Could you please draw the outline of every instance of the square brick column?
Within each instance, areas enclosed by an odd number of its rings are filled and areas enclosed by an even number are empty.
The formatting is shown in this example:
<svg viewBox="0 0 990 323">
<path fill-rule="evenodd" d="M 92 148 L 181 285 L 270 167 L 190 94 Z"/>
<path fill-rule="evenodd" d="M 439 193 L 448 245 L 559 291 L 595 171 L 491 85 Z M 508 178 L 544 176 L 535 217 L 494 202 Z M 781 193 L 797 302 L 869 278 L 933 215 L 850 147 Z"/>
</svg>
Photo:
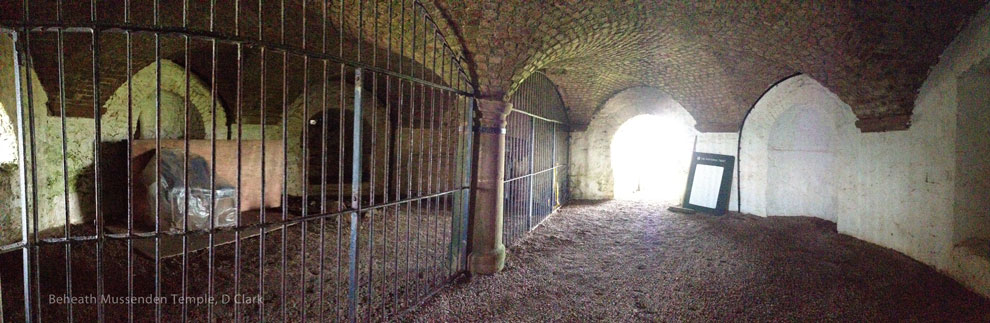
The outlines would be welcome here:
<svg viewBox="0 0 990 323">
<path fill-rule="evenodd" d="M 469 256 L 469 267 L 472 274 L 492 275 L 502 270 L 505 262 L 505 247 L 502 241 L 504 163 L 505 149 L 505 135 L 506 117 L 511 110 L 511 104 L 502 101 L 477 99 L 478 112 L 475 124 L 477 149 L 476 170 L 477 177 L 473 187 L 474 199 L 472 218 L 471 248 Z"/>
</svg>

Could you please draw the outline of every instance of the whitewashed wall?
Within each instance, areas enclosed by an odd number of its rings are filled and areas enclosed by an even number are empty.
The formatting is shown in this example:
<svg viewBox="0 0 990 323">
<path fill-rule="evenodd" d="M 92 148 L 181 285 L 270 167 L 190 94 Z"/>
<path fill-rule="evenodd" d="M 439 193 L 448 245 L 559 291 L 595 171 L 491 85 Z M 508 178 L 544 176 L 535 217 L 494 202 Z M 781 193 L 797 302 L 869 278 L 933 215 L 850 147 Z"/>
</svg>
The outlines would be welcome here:
<svg viewBox="0 0 990 323">
<path fill-rule="evenodd" d="M 854 124 L 856 119 L 849 106 L 841 101 L 836 95 L 816 81 L 805 75 L 799 75 L 778 83 L 761 98 L 750 113 L 743 127 L 741 147 L 741 170 L 742 212 L 764 216 L 814 216 L 833 221 L 837 220 L 838 185 L 843 181 L 833 166 L 841 163 L 841 157 L 849 146 L 849 137 L 859 133 Z"/>
<path fill-rule="evenodd" d="M 848 107 L 816 81 L 800 76 L 782 82 L 772 89 L 758 102 L 744 126 L 742 134 L 742 212 L 774 216 L 773 201 L 784 197 L 768 194 L 769 185 L 774 131 L 783 131 L 782 137 L 792 137 L 801 131 L 787 135 L 788 129 L 775 129 L 774 124 L 788 111 L 800 105 L 833 112 L 836 134 L 832 152 L 837 165 L 831 177 L 835 198 L 835 219 L 838 231 L 903 253 L 949 274 L 973 289 L 990 297 L 990 269 L 987 252 L 985 223 L 974 224 L 984 218 L 963 212 L 957 205 L 975 200 L 956 190 L 969 190 L 987 183 L 979 181 L 972 185 L 960 185 L 959 155 L 982 151 L 983 140 L 969 140 L 989 133 L 985 122 L 968 122 L 985 116 L 959 109 L 959 92 L 968 93 L 967 87 L 960 87 L 960 78 L 990 56 L 990 6 L 983 9 L 944 52 L 919 91 L 913 111 L 912 124 L 909 130 L 877 133 L 859 133 Z"/>
</svg>

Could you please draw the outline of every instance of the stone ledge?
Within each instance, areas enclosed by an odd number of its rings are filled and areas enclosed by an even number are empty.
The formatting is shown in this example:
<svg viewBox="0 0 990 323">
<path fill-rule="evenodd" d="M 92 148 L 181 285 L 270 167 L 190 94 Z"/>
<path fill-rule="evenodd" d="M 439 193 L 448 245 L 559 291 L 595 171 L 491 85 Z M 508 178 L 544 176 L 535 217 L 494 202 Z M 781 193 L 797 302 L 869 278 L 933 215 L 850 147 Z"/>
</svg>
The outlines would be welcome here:
<svg viewBox="0 0 990 323">
<path fill-rule="evenodd" d="M 949 270 L 949 275 L 959 281 L 968 288 L 986 297 L 990 297 L 990 240 L 984 239 L 969 239 L 954 246 L 951 252 L 951 262 Z"/>
<path fill-rule="evenodd" d="M 870 118 L 862 117 L 857 120 L 855 124 L 863 133 L 873 132 L 881 132 L 907 130 L 911 126 L 911 114 L 906 114 L 904 115 L 898 115 Z"/>
</svg>

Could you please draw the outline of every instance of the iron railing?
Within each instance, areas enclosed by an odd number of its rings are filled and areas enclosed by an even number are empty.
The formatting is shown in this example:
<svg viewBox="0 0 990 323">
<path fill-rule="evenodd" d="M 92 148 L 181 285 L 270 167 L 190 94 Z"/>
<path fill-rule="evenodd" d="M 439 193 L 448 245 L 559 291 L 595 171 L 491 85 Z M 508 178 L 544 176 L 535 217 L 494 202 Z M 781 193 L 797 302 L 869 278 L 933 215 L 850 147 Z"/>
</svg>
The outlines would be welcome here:
<svg viewBox="0 0 990 323">
<path fill-rule="evenodd" d="M 15 112 L 18 146 L 16 170 L 0 173 L 17 191 L 3 200 L 19 212 L 0 233 L 0 321 L 259 321 L 354 321 L 395 319 L 465 272 L 474 89 L 462 63 L 420 1 L 183 1 L 166 5 L 154 0 L 24 2 L 0 3 L 0 42 L 7 42 L 10 52 L 0 53 L 0 77 L 14 81 L 13 100 L 4 109 Z M 190 197 L 170 200 L 161 184 L 170 167 L 178 167 L 180 184 L 172 189 Z M 197 187 L 206 191 L 205 213 L 196 213 L 192 193 Z M 223 210 L 234 210 L 233 224 L 216 220 Z M 180 216 L 169 218 L 169 205 L 178 206 Z M 205 214 L 206 227 L 190 224 Z M 206 164 L 208 173 L 197 173 L 195 166 Z M 179 162 L 167 158 L 176 151 Z"/>
<path fill-rule="evenodd" d="M 525 233 L 535 228 L 568 199 L 567 173 L 568 149 L 567 117 L 563 102 L 554 84 L 542 73 L 537 72 L 522 82 L 510 98 L 513 108 L 507 117 L 506 136 L 503 229 L 503 243 L 508 246 L 515 244 Z"/>
</svg>

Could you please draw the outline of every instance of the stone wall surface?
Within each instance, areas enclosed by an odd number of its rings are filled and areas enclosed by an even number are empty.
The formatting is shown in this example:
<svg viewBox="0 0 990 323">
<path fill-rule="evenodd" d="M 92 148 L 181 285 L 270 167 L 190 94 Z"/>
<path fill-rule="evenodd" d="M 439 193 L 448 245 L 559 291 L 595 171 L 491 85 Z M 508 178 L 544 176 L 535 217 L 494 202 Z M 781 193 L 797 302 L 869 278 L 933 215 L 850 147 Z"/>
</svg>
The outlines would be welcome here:
<svg viewBox="0 0 990 323">
<path fill-rule="evenodd" d="M 845 175 L 850 185 L 841 190 L 838 227 L 840 231 L 902 252 L 942 270 L 948 270 L 954 266 L 950 258 L 950 250 L 954 247 L 953 234 L 953 218 L 960 216 L 954 213 L 954 190 L 959 179 L 956 167 L 956 140 L 958 119 L 970 117 L 959 115 L 959 77 L 990 56 L 990 7 L 983 9 L 947 48 L 921 88 L 916 102 L 912 128 L 908 131 L 878 134 L 860 134 L 850 143 L 858 154 L 845 165 L 855 172 Z"/>
<path fill-rule="evenodd" d="M 802 75 L 783 81 L 767 92 L 755 106 L 742 130 L 742 212 L 762 215 L 780 215 L 774 205 L 785 196 L 771 194 L 774 177 L 772 156 L 780 147 L 817 146 L 808 136 L 818 135 L 821 131 L 794 129 L 797 133 L 785 134 L 789 130 L 775 127 L 776 122 L 786 122 L 788 113 L 796 109 L 811 109 L 831 115 L 835 131 L 832 151 L 836 166 L 830 175 L 817 177 L 831 180 L 835 196 L 835 219 L 839 232 L 899 251 L 949 274 L 975 290 L 987 294 L 990 272 L 979 265 L 986 262 L 985 243 L 974 243 L 972 239 L 986 239 L 985 212 L 970 194 L 986 184 L 984 153 L 986 147 L 985 96 L 971 96 L 971 91 L 986 85 L 967 74 L 990 56 L 990 7 L 982 10 L 973 21 L 945 51 L 921 88 L 915 104 L 911 128 L 905 131 L 882 133 L 861 133 L 855 129 L 856 119 L 848 105 L 836 95 L 809 77 Z M 809 176 L 806 163 L 787 166 L 792 177 Z M 781 142 L 773 142 L 774 131 L 784 131 Z"/>
<path fill-rule="evenodd" d="M 45 108 L 49 97 L 42 86 L 34 70 L 21 68 L 21 85 L 26 94 L 29 83 L 33 94 L 29 102 L 27 95 L 22 95 L 22 104 L 30 106 L 30 111 L 24 110 L 24 118 L 34 115 L 33 123 L 25 124 L 24 135 L 30 137 L 33 128 L 34 147 L 28 145 L 23 148 L 27 154 L 24 164 L 35 164 L 35 179 L 27 183 L 30 196 L 37 196 L 37 204 L 30 198 L 27 205 L 31 208 L 37 205 L 39 231 L 67 223 L 81 223 L 86 219 L 85 212 L 92 209 L 92 160 L 94 143 L 93 138 L 94 128 L 93 119 L 73 118 L 61 118 L 49 116 Z M 2 194 L 0 198 L 8 212 L 0 213 L 0 222 L 8 223 L 0 233 L 0 245 L 19 239 L 23 224 L 20 218 L 21 210 L 20 204 L 19 169 L 9 164 L 0 174 L 3 178 L 0 183 L 17 194 Z M 6 34 L 0 37 L 0 58 L 0 70 L 11 72 L 0 74 L 0 102 L 8 114 L 16 116 L 16 92 L 11 43 Z"/>
<path fill-rule="evenodd" d="M 957 243 L 972 238 L 990 239 L 990 186 L 990 57 L 958 78 L 958 104 L 955 151 L 956 156 L 955 197 L 954 210 L 955 214 L 953 242 Z"/>
<path fill-rule="evenodd" d="M 598 113 L 586 130 L 571 133 L 569 177 L 571 185 L 571 196 L 576 199 L 601 199 L 612 198 L 614 183 L 611 154 L 611 144 L 615 133 L 624 122 L 638 115 L 648 114 L 670 117 L 682 122 L 686 127 L 693 129 L 694 121 L 690 114 L 669 96 L 654 88 L 641 87 L 627 90 L 618 94 L 603 105 Z"/>
<path fill-rule="evenodd" d="M 830 146 L 817 146 L 805 145 L 790 149 L 770 145 L 768 181 L 768 197 L 767 214 L 780 216 L 789 215 L 814 216 L 835 222 L 835 196 L 833 178 L 835 167 L 835 156 Z M 834 129 L 822 129 L 822 133 L 834 132 Z M 808 136 L 814 136 L 812 132 L 808 132 Z"/>
</svg>

